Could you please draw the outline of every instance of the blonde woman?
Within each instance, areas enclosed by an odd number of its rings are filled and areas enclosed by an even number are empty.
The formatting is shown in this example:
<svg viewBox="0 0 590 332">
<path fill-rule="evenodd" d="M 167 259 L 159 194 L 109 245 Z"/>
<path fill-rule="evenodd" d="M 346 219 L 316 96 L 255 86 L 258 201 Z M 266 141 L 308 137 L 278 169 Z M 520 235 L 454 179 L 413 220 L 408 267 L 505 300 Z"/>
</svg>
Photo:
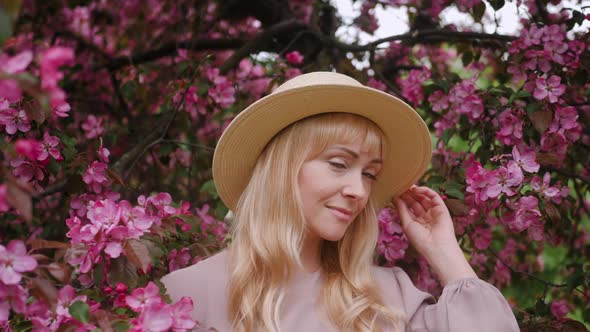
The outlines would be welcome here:
<svg viewBox="0 0 590 332">
<path fill-rule="evenodd" d="M 362 85 L 348 76 L 327 72 L 316 72 L 299 76 L 283 84 L 271 94 L 259 100 L 238 115 L 224 132 L 216 148 L 213 163 L 213 176 L 220 198 L 235 214 L 232 225 L 232 243 L 227 249 L 194 265 L 167 275 L 161 279 L 173 301 L 189 295 L 195 303 L 193 318 L 199 321 L 200 330 L 235 331 L 494 331 L 518 331 L 518 326 L 507 302 L 495 287 L 479 279 L 466 260 L 456 240 L 450 215 L 440 196 L 431 189 L 413 185 L 423 174 L 430 160 L 431 148 L 430 134 L 424 122 L 412 108 L 390 95 Z M 373 266 L 373 258 L 378 235 L 377 210 L 392 201 L 399 211 L 405 234 L 419 253 L 425 257 L 445 287 L 438 303 L 428 294 L 417 289 L 402 269 Z"/>
</svg>

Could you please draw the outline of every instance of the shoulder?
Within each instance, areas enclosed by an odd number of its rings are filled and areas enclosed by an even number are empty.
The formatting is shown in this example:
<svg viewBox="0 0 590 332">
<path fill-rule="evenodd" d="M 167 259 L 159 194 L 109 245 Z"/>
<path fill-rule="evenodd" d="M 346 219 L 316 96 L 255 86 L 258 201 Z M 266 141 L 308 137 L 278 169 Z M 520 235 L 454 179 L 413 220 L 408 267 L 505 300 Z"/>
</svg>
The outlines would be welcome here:
<svg viewBox="0 0 590 332">
<path fill-rule="evenodd" d="M 167 292 L 173 301 L 177 301 L 183 296 L 189 296 L 193 298 L 206 296 L 206 290 L 214 290 L 220 288 L 224 288 L 227 277 L 227 249 L 185 268 L 174 271 L 166 275 L 159 280 L 165 285 Z"/>
</svg>

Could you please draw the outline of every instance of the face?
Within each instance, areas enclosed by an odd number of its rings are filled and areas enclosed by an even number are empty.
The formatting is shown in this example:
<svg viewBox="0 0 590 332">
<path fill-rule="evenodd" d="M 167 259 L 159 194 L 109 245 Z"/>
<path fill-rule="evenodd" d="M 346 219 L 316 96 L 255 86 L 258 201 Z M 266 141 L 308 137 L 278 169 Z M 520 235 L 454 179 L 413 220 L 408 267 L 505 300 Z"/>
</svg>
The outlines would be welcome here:
<svg viewBox="0 0 590 332">
<path fill-rule="evenodd" d="M 352 144 L 338 144 L 328 147 L 313 159 L 307 161 L 303 164 L 298 177 L 298 181 L 304 213 L 308 229 L 308 235 L 330 241 L 336 241 L 340 240 L 349 226 L 365 207 L 377 176 L 382 166 L 381 155 L 362 150 L 361 142 Z"/>
</svg>

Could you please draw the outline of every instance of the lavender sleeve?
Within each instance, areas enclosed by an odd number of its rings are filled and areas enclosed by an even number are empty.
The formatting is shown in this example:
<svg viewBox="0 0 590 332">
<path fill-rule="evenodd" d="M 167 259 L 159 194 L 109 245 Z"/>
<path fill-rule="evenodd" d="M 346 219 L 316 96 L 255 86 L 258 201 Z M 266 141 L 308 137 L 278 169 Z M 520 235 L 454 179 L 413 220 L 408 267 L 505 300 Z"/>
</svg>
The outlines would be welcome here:
<svg viewBox="0 0 590 332">
<path fill-rule="evenodd" d="M 417 289 L 404 271 L 398 268 L 394 268 L 396 283 L 399 289 L 407 316 L 410 330 L 414 332 L 421 332 L 448 331 L 459 332 L 476 331 L 481 332 L 494 331 L 519 331 L 518 325 L 510 307 L 506 300 L 499 290 L 492 285 L 480 279 L 474 278 L 469 278 L 453 281 L 445 286 L 439 300 L 435 301 L 431 295 Z"/>
</svg>

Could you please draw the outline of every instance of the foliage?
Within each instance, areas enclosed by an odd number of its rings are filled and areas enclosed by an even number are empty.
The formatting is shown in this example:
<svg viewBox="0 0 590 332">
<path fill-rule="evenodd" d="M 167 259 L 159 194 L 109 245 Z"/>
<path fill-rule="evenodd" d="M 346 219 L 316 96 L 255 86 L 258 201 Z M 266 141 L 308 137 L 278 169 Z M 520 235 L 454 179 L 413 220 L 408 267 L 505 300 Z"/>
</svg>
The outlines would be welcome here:
<svg viewBox="0 0 590 332">
<path fill-rule="evenodd" d="M 509 299 L 524 331 L 587 330 L 590 319 L 589 237 L 590 225 L 590 80 L 590 34 L 579 29 L 590 17 L 586 9 L 567 8 L 559 1 L 398 1 L 356 0 L 360 12 L 352 24 L 370 35 L 380 26 L 374 16 L 377 7 L 400 7 L 408 13 L 410 32 L 368 43 L 339 41 L 335 31 L 344 24 L 328 0 L 252 1 L 7 1 L 0 6 L 0 161 L 0 328 L 7 331 L 124 330 L 186 330 L 192 328 L 190 298 L 168 304 L 158 279 L 168 272 L 187 266 L 223 248 L 227 242 L 226 209 L 215 192 L 210 173 L 212 150 L 223 129 L 236 113 L 286 79 L 312 70 L 336 70 L 350 75 L 371 86 L 398 96 L 416 108 L 432 130 L 434 145 L 433 163 L 421 181 L 442 194 L 452 214 L 460 243 L 480 277 L 496 285 Z M 380 213 L 381 234 L 377 249 L 380 264 L 404 266 L 419 287 L 437 294 L 441 289 L 424 261 L 409 249 L 394 210 L 387 208 Z M 499 9 L 516 5 L 527 14 L 514 36 L 483 32 L 481 28 Z M 474 18 L 471 25 L 444 24 L 440 13 L 451 7 Z"/>
</svg>

